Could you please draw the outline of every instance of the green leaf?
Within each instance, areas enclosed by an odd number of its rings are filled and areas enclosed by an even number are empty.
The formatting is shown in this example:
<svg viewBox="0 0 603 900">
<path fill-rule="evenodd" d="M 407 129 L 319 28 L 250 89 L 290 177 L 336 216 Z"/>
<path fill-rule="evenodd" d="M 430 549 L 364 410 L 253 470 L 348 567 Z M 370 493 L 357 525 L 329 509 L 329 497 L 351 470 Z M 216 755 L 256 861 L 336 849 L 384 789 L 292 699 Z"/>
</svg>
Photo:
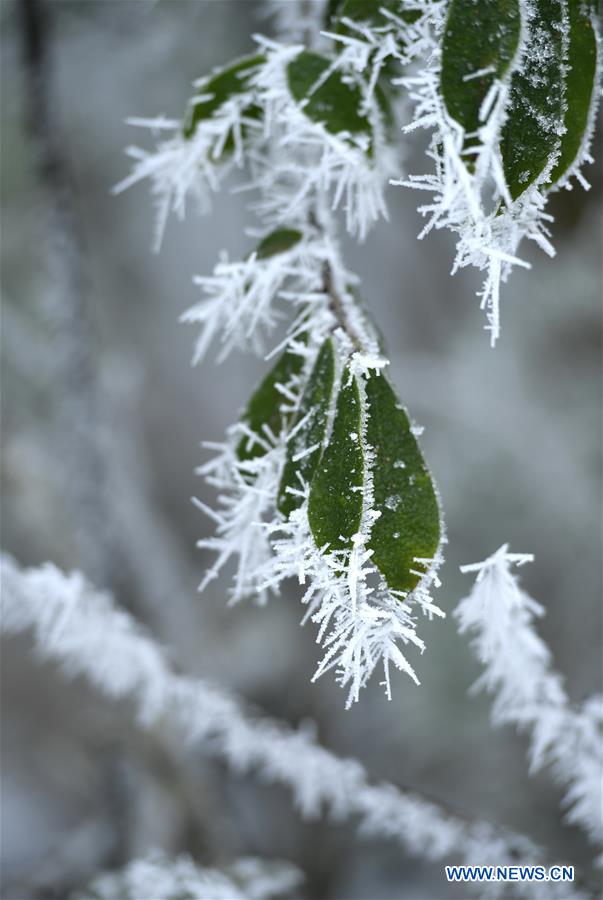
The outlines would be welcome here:
<svg viewBox="0 0 603 900">
<path fill-rule="evenodd" d="M 593 25 L 593 15 L 583 0 L 568 0 L 568 8 L 570 28 L 569 37 L 568 67 L 565 80 L 566 94 L 566 109 L 564 121 L 566 131 L 561 140 L 560 155 L 551 174 L 551 182 L 555 183 L 564 175 L 578 155 L 587 126 L 596 82 L 597 64 L 597 41 Z"/>
<path fill-rule="evenodd" d="M 200 123 L 211 118 L 224 104 L 231 97 L 246 90 L 249 78 L 265 59 L 263 55 L 259 54 L 251 56 L 244 57 L 229 66 L 218 71 L 202 84 L 199 90 L 202 95 L 211 95 L 210 99 L 200 101 L 191 105 L 183 130 L 183 134 L 186 139 L 190 139 L 195 133 Z M 248 115 L 253 118 L 259 117 L 260 111 L 256 106 L 249 106 Z"/>
<path fill-rule="evenodd" d="M 256 259 L 265 259 L 287 251 L 297 244 L 302 238 L 302 234 L 299 230 L 282 228 L 274 231 L 265 237 L 261 241 L 256 249 Z"/>
<path fill-rule="evenodd" d="M 441 89 L 448 112 L 469 133 L 475 132 L 480 125 L 479 112 L 483 101 L 496 78 L 500 79 L 504 76 L 517 51 L 521 25 L 520 6 L 518 0 L 452 0 L 450 5 L 443 39 L 442 56 Z M 472 77 L 474 73 L 489 70 L 478 77 Z"/>
<path fill-rule="evenodd" d="M 345 83 L 339 72 L 334 72 L 312 93 L 312 89 L 320 77 L 331 64 L 329 60 L 315 53 L 303 51 L 289 63 L 287 70 L 288 85 L 293 98 L 303 105 L 303 111 L 311 120 L 322 123 L 331 133 L 336 134 L 346 131 L 353 134 L 371 131 L 369 121 L 360 111 L 362 100 L 361 92 L 358 86 Z"/>
<path fill-rule="evenodd" d="M 265 439 L 265 425 L 275 435 L 279 434 L 284 416 L 281 407 L 285 399 L 276 385 L 290 386 L 303 368 L 303 357 L 292 352 L 288 347 L 252 395 L 242 419 L 251 431 Z M 237 456 L 242 462 L 263 456 L 266 452 L 264 446 L 244 435 L 237 446 Z"/>
<path fill-rule="evenodd" d="M 512 199 L 517 199 L 545 170 L 559 149 L 564 117 L 563 40 L 564 29 L 562 0 L 532 0 L 533 15 L 530 20 L 524 60 L 520 69 L 514 72 L 511 82 L 511 96 L 507 120 L 502 132 L 501 149 L 505 177 Z"/>
<path fill-rule="evenodd" d="M 336 9 L 336 15 L 340 18 L 347 18 L 359 22 L 368 22 L 372 25 L 382 25 L 389 21 L 382 13 L 383 9 L 390 11 L 405 22 L 412 23 L 420 17 L 421 13 L 415 10 L 402 10 L 400 0 L 343 0 Z"/>
<path fill-rule="evenodd" d="M 303 498 L 287 491 L 287 487 L 299 490 L 302 483 L 309 483 L 312 479 L 322 453 L 335 377 L 335 357 L 332 339 L 327 339 L 322 345 L 304 391 L 293 426 L 304 421 L 287 445 L 287 456 L 279 489 L 277 506 L 286 517 L 301 504 Z M 312 446 L 317 448 L 296 461 L 296 456 Z"/>
<path fill-rule="evenodd" d="M 440 543 L 440 514 L 436 492 L 408 418 L 386 377 L 382 374 L 370 376 L 365 383 L 367 410 L 366 441 L 373 448 L 374 458 L 372 464 L 374 492 L 374 509 L 382 514 L 373 524 L 369 545 L 374 552 L 372 558 L 391 590 L 409 592 L 416 586 L 420 578 L 415 572 L 425 571 L 425 566 L 414 562 L 416 558 L 434 558 Z"/>
<path fill-rule="evenodd" d="M 328 544 L 331 551 L 349 548 L 351 537 L 358 532 L 361 523 L 363 500 L 362 491 L 364 480 L 364 457 L 361 441 L 361 398 L 357 380 L 346 367 L 343 374 L 342 385 L 339 391 L 331 436 L 311 483 L 308 510 L 308 517 L 311 530 L 318 548 Z"/>
</svg>

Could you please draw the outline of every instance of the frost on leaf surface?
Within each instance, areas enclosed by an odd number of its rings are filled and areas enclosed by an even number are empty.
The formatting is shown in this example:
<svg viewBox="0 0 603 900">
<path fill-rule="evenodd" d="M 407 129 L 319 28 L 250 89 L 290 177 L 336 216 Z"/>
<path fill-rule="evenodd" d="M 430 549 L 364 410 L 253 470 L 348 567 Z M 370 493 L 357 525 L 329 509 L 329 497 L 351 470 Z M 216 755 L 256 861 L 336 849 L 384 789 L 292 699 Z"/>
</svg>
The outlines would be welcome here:
<svg viewBox="0 0 603 900">
<path fill-rule="evenodd" d="M 324 343 L 318 354 L 316 361 L 306 384 L 287 444 L 287 455 L 279 488 L 278 503 L 279 511 L 287 516 L 302 503 L 302 487 L 311 481 L 322 452 L 327 429 L 329 408 L 334 387 L 335 371 L 335 354 L 332 339 L 328 338 Z"/>
<path fill-rule="evenodd" d="M 554 255 L 550 229 L 551 217 L 545 211 L 549 191 L 556 186 L 565 186 L 572 175 L 587 186 L 579 168 L 591 159 L 588 152 L 598 97 L 599 65 L 593 8 L 580 0 L 462 0 L 419 0 L 408 5 L 422 14 L 413 22 L 398 25 L 402 61 L 416 67 L 398 79 L 414 105 L 414 117 L 404 130 L 427 129 L 432 134 L 427 154 L 431 171 L 424 175 L 412 175 L 393 182 L 431 195 L 418 209 L 427 220 L 420 237 L 435 229 L 448 229 L 457 236 L 453 273 L 464 266 L 474 266 L 486 274 L 479 295 L 493 346 L 500 335 L 500 290 L 515 265 L 531 268 L 517 253 L 524 237 L 533 241 L 549 255 Z"/>
<path fill-rule="evenodd" d="M 373 560 L 392 591 L 409 592 L 415 587 L 437 554 L 440 543 L 440 515 L 437 497 L 431 477 L 422 456 L 408 418 L 384 374 L 367 378 L 365 386 L 367 406 L 366 440 L 372 450 L 374 508 L 380 514 L 373 524 L 368 545 L 373 551 Z"/>
<path fill-rule="evenodd" d="M 501 150 L 505 177 L 512 199 L 516 199 L 534 182 L 542 176 L 546 179 L 559 152 L 564 126 L 564 114 L 566 106 L 564 78 L 567 53 L 568 27 L 565 4 L 560 0 L 532 0 L 528 10 L 529 39 L 524 49 L 521 68 L 514 72 L 511 83 L 510 103 L 501 138 Z"/>
<path fill-rule="evenodd" d="M 564 125 L 565 131 L 561 138 L 559 156 L 551 174 L 551 182 L 556 183 L 563 177 L 579 156 L 584 144 L 588 142 L 589 134 L 592 127 L 594 93 L 597 85 L 597 67 L 598 57 L 597 38 L 594 26 L 594 14 L 597 5 L 581 0 L 568 0 L 569 34 L 568 59 L 565 78 L 565 110 Z"/>
<path fill-rule="evenodd" d="M 359 436 L 362 430 L 361 415 L 361 397 L 357 380 L 347 368 L 343 373 L 342 385 L 339 392 L 334 422 L 329 442 L 311 484 L 308 509 L 308 516 L 311 529 L 318 548 L 328 545 L 329 550 L 344 549 L 350 546 L 352 538 L 360 529 L 363 504 L 362 492 L 364 481 L 364 456 Z"/>
</svg>

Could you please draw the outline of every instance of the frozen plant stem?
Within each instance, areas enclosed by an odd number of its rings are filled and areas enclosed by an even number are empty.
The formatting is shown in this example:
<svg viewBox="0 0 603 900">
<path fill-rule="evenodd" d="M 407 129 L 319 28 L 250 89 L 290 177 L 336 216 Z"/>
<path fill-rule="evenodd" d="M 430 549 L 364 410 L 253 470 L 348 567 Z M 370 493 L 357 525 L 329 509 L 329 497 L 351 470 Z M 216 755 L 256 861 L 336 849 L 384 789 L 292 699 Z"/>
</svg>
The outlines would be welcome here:
<svg viewBox="0 0 603 900">
<path fill-rule="evenodd" d="M 292 731 L 287 725 L 271 719 L 252 718 L 233 695 L 201 679 L 188 678 L 173 672 L 162 649 L 128 614 L 116 608 L 110 595 L 94 590 L 79 573 L 64 574 L 52 564 L 23 570 L 8 557 L 2 557 L 2 631 L 8 635 L 32 631 L 39 658 L 57 664 L 67 676 L 81 675 L 111 700 L 129 700 L 135 707 L 139 724 L 148 729 L 163 721 L 180 748 L 183 739 L 227 763 L 235 772 L 255 772 L 262 780 L 288 787 L 301 814 L 311 819 L 328 812 L 336 822 L 349 818 L 358 823 L 360 836 L 394 839 L 408 855 L 432 862 L 449 858 L 465 865 L 486 865 L 494 860 L 501 865 L 546 865 L 544 854 L 529 838 L 476 820 L 465 819 L 419 793 L 386 782 L 372 783 L 361 762 L 340 758 L 316 742 L 307 730 Z M 515 882 L 492 884 L 490 897 L 515 896 L 545 900 L 584 900 L 589 895 L 568 884 Z"/>
<path fill-rule="evenodd" d="M 597 694 L 576 707 L 570 703 L 561 677 L 553 668 L 550 650 L 536 631 L 534 621 L 544 614 L 544 608 L 523 591 L 513 569 L 532 561 L 532 555 L 510 553 L 506 544 L 485 561 L 461 567 L 461 571 L 478 573 L 471 593 L 460 602 L 455 613 L 461 633 L 471 633 L 471 645 L 485 670 L 474 689 L 485 689 L 494 695 L 492 719 L 495 724 L 512 724 L 530 736 L 530 771 L 549 769 L 557 782 L 567 790 L 564 800 L 568 821 L 581 826 L 600 853 L 603 846 L 603 697 Z"/>
</svg>

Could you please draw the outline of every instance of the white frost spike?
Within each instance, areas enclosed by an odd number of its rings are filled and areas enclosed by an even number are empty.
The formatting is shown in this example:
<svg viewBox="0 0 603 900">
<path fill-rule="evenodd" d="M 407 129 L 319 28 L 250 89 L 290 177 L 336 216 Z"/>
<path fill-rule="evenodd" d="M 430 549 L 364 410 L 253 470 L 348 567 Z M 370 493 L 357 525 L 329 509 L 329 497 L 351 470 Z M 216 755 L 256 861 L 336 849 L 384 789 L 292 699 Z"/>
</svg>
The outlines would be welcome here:
<svg viewBox="0 0 603 900">
<path fill-rule="evenodd" d="M 267 155 L 253 154 L 254 176 L 251 186 L 259 189 L 263 197 L 256 209 L 266 220 L 279 224 L 289 222 L 318 195 L 329 194 L 332 208 L 344 207 L 347 231 L 362 240 L 371 226 L 381 217 L 387 217 L 384 188 L 395 169 L 395 155 L 381 139 L 379 121 L 371 122 L 373 155 L 371 160 L 366 154 L 371 140 L 368 134 L 332 133 L 321 123 L 310 119 L 291 95 L 287 79 L 287 66 L 303 50 L 301 46 L 283 46 L 261 37 L 256 37 L 267 60 L 252 78 L 260 104 L 265 112 L 265 134 L 270 143 Z"/>
<path fill-rule="evenodd" d="M 248 90 L 229 97 L 212 117 L 200 123 L 192 137 L 186 140 L 182 132 L 182 123 L 161 119 L 148 120 L 133 118 L 128 120 L 129 124 L 147 128 L 154 134 L 158 129 L 174 131 L 172 136 L 159 142 L 152 153 L 137 147 L 128 148 L 128 155 L 135 160 L 132 173 L 113 188 L 113 193 L 120 193 L 139 181 L 150 179 L 157 207 L 154 250 L 159 251 L 168 215 L 172 211 L 181 219 L 185 217 L 187 196 L 192 195 L 203 214 L 211 210 L 211 195 L 219 189 L 220 181 L 234 165 L 241 167 L 245 159 L 245 152 L 258 130 L 258 122 L 245 114 L 253 99 Z M 223 156 L 225 144 L 231 135 L 234 143 L 233 152 Z M 244 128 L 246 132 L 245 141 L 242 136 Z"/>
<path fill-rule="evenodd" d="M 272 588 L 288 577 L 295 577 L 306 589 L 302 601 L 308 608 L 303 621 L 312 620 L 319 628 L 317 639 L 325 651 L 314 676 L 314 680 L 329 670 L 335 669 L 339 685 L 348 688 L 347 707 L 358 700 L 360 691 L 367 683 L 380 662 L 384 666 L 386 694 L 391 699 L 389 667 L 393 665 L 410 676 L 415 683 L 419 683 L 415 671 L 399 646 L 412 644 L 422 652 L 424 645 L 416 630 L 415 612 L 418 608 L 430 616 L 444 614 L 431 600 L 429 589 L 436 582 L 435 566 L 405 601 L 388 591 L 371 560 L 372 551 L 367 550 L 365 533 L 356 535 L 351 549 L 332 553 L 317 548 L 309 526 L 306 500 L 302 506 L 292 512 L 287 522 L 266 527 L 270 531 L 275 555 L 267 564 L 264 584 L 266 588 Z M 366 521 L 368 528 L 375 517 L 367 509 Z"/>
<path fill-rule="evenodd" d="M 289 250 L 260 260 L 254 252 L 246 260 L 230 262 L 226 257 L 216 264 L 212 276 L 195 276 L 194 281 L 206 296 L 181 316 L 181 321 L 200 324 L 201 332 L 196 344 L 193 363 L 198 363 L 205 355 L 212 342 L 219 339 L 222 345 L 218 358 L 223 361 L 233 349 L 251 349 L 258 354 L 265 352 L 264 338 L 273 331 L 282 314 L 277 305 L 280 300 L 296 307 L 325 306 L 321 271 L 325 250 L 317 241 L 302 240 Z"/>
<path fill-rule="evenodd" d="M 198 541 L 197 546 L 215 551 L 218 557 L 205 576 L 198 590 L 203 590 L 209 582 L 216 578 L 225 564 L 233 557 L 237 559 L 237 568 L 230 594 L 231 602 L 236 603 L 251 596 L 256 596 L 259 603 L 264 605 L 268 595 L 262 584 L 262 574 L 272 554 L 270 542 L 262 523 L 265 518 L 271 520 L 274 514 L 274 504 L 284 457 L 283 442 L 267 435 L 253 435 L 242 425 L 232 427 L 229 441 L 218 446 L 219 454 L 196 471 L 205 476 L 208 483 L 219 489 L 218 510 L 212 510 L 197 500 L 196 505 L 217 523 L 216 536 Z M 262 444 L 268 452 L 249 460 L 240 461 L 236 451 L 237 442 L 245 435 L 251 440 Z"/>
<path fill-rule="evenodd" d="M 388 24 L 377 27 L 372 26 L 367 22 L 357 22 L 345 16 L 341 20 L 342 24 L 353 33 L 344 35 L 333 32 L 323 32 L 323 35 L 336 43 L 338 52 L 333 61 L 331 71 L 337 70 L 350 73 L 361 73 L 366 78 L 367 71 L 369 75 L 363 92 L 364 108 L 368 113 L 371 108 L 378 79 L 386 62 L 393 59 L 403 63 L 404 58 L 400 51 L 401 44 L 396 32 L 403 23 L 387 10 L 382 9 L 382 14 L 388 18 Z"/>
<path fill-rule="evenodd" d="M 552 669 L 550 650 L 534 630 L 534 618 L 543 615 L 544 609 L 522 590 L 512 570 L 512 565 L 522 565 L 532 560 L 532 555 L 508 553 L 508 545 L 503 545 L 495 554 L 481 563 L 461 567 L 461 571 L 478 573 L 474 589 L 459 605 L 455 612 L 461 632 L 473 633 L 472 646 L 486 670 L 475 686 L 496 694 L 493 706 L 493 719 L 496 724 L 513 723 L 531 735 L 531 766 L 533 771 L 549 766 L 558 782 L 567 788 L 565 803 L 568 808 L 568 820 L 582 826 L 594 844 L 603 844 L 603 818 L 600 811 L 603 794 L 603 697 L 595 696 L 578 707 L 570 705 L 560 676 Z"/>
</svg>

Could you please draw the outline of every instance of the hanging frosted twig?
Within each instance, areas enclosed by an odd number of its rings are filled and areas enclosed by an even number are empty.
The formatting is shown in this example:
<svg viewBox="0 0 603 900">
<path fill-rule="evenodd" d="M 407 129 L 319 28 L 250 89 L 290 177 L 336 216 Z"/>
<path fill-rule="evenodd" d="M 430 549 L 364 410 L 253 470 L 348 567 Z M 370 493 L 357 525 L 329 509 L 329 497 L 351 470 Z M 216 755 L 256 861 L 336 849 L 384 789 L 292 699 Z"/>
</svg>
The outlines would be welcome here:
<svg viewBox="0 0 603 900">
<path fill-rule="evenodd" d="M 529 734 L 531 771 L 550 768 L 556 780 L 566 788 L 567 820 L 583 828 L 593 843 L 600 847 L 603 843 L 603 696 L 594 696 L 578 706 L 570 705 L 561 676 L 552 669 L 550 650 L 534 629 L 534 620 L 544 614 L 544 608 L 522 590 L 512 568 L 532 561 L 532 555 L 510 553 L 506 544 L 484 562 L 461 567 L 462 572 L 477 572 L 476 582 L 470 594 L 461 601 L 455 612 L 461 633 L 471 633 L 471 644 L 485 671 L 474 687 L 494 693 L 493 720 L 495 724 L 513 724 Z"/>
</svg>

